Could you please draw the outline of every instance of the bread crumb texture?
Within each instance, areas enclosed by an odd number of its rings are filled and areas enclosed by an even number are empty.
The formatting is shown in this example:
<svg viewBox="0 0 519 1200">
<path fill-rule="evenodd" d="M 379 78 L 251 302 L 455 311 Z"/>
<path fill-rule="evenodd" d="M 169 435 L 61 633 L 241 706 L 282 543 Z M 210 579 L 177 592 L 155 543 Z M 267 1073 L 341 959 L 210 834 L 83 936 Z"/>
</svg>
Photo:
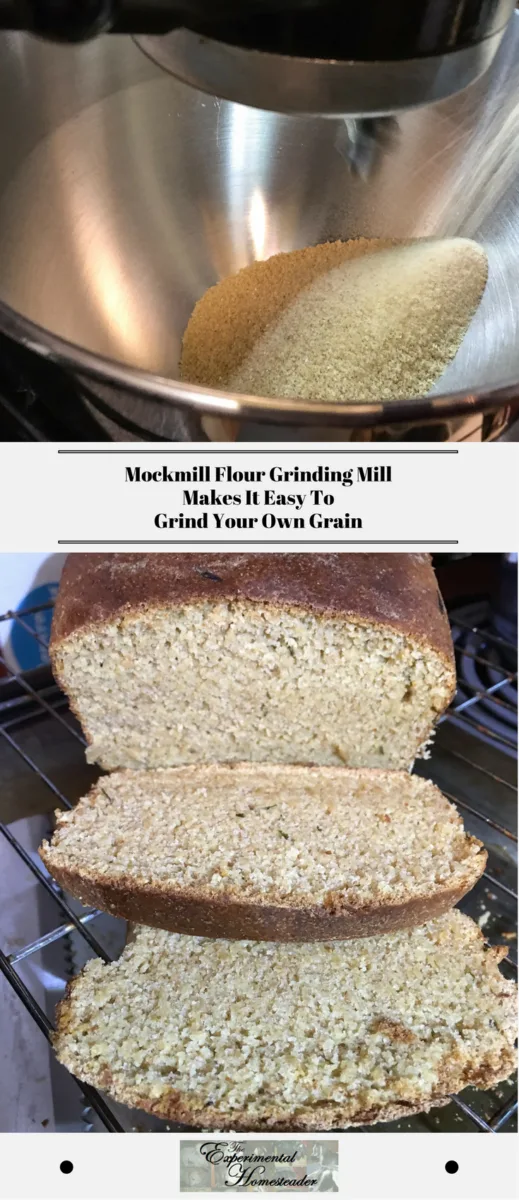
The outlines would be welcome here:
<svg viewBox="0 0 519 1200">
<path fill-rule="evenodd" d="M 447 889 L 469 891 L 483 870 L 486 857 L 480 842 L 466 834 L 459 814 L 432 783 L 404 772 L 254 765 L 222 766 L 218 764 L 143 772 L 121 771 L 101 780 L 71 813 L 57 813 L 57 827 L 51 844 L 42 851 L 47 866 L 57 877 L 65 868 L 79 880 L 118 881 L 131 889 L 157 888 L 189 897 L 248 900 L 256 904 L 358 909 L 428 900 Z"/>
<path fill-rule="evenodd" d="M 127 613 L 111 621 L 97 622 L 64 638 L 54 650 L 53 666 L 89 739 L 88 758 L 107 769 L 164 767 L 196 762 L 239 762 L 243 761 L 408 768 L 431 734 L 434 723 L 452 695 L 452 667 L 445 657 L 419 640 L 382 625 L 266 604 L 237 601 L 202 602 L 176 606 L 158 606 Z"/>
<path fill-rule="evenodd" d="M 488 260 L 483 248 L 467 238 L 423 239 L 402 243 L 387 240 L 361 238 L 345 242 L 337 241 L 277 255 L 265 261 L 256 262 L 208 290 L 195 307 L 184 336 L 181 361 L 181 378 L 204 386 L 275 398 L 298 398 L 306 401 L 351 403 L 388 401 L 426 395 L 454 358 L 480 302 L 488 276 Z"/>
<path fill-rule="evenodd" d="M 485 1088 L 508 1076 L 515 1062 L 516 1006 L 514 986 L 498 972 L 501 949 L 487 949 L 477 925 L 456 910 L 413 930 L 367 940 L 291 945 L 192 938 L 141 927 L 117 963 L 89 962 L 60 1005 L 54 1044 L 59 1060 L 80 1079 L 106 1090 L 117 1100 L 184 1123 L 208 1129 L 327 1129 L 386 1120 L 393 1116 L 447 1102 L 448 1095 L 470 1084 Z"/>
</svg>

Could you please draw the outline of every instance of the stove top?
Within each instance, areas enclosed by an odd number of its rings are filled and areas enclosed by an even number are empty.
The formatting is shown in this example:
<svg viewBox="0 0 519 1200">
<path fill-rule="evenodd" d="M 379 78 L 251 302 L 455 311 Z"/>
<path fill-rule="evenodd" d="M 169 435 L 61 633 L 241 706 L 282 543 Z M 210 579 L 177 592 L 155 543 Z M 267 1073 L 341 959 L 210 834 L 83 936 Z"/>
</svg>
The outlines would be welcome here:
<svg viewBox="0 0 519 1200">
<path fill-rule="evenodd" d="M 65 369 L 0 334 L 0 441 L 99 441 L 164 440 L 130 423 L 123 425 L 119 416 L 112 411 L 106 400 L 97 393 L 94 382 L 90 387 Z"/>
<path fill-rule="evenodd" d="M 469 723 L 473 736 L 490 745 L 497 745 L 503 754 L 516 758 L 518 740 L 516 659 L 508 641 L 500 633 L 501 622 L 494 612 L 488 612 L 485 602 L 468 605 L 450 614 L 458 672 L 458 685 L 456 699 L 456 712 L 463 715 L 463 723 Z M 515 631 L 510 632 L 510 642 L 515 635 Z"/>
</svg>

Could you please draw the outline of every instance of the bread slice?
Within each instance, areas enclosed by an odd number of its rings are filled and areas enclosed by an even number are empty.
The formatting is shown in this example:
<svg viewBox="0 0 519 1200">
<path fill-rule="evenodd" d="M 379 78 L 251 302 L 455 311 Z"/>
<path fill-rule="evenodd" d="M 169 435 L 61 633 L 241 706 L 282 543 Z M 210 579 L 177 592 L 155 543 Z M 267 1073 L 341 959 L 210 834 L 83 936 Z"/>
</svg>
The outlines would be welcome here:
<svg viewBox="0 0 519 1200">
<path fill-rule="evenodd" d="M 73 811 L 57 814 L 57 828 L 51 843 L 40 848 L 41 857 L 58 882 L 82 901 L 132 921 L 192 935 L 284 941 L 305 941 L 370 936 L 422 923 L 452 907 L 471 888 L 484 870 L 487 855 L 480 842 L 465 833 L 460 815 L 432 783 L 407 773 L 382 770 L 242 764 L 233 766 L 213 764 L 142 772 L 122 771 L 101 779 Z"/>
<path fill-rule="evenodd" d="M 331 554 L 73 554 L 66 562 L 55 610 L 51 644 L 52 667 L 83 727 L 89 744 L 88 758 L 108 769 L 165 767 L 197 762 L 262 762 L 407 768 L 425 748 L 438 718 L 453 696 L 455 677 L 450 629 L 428 554 L 341 553 Z"/>
<path fill-rule="evenodd" d="M 279 1130 L 326 1130 L 385 1121 L 447 1103 L 450 1095 L 470 1084 L 484 1089 L 509 1076 L 515 1063 L 516 1005 L 514 984 L 504 979 L 497 967 L 507 950 L 486 948 L 480 929 L 456 909 L 420 927 L 369 940 L 291 945 L 192 938 L 142 927 L 115 964 L 92 961 L 70 986 L 59 1008 L 54 1046 L 59 1060 L 80 1079 L 105 1090 L 117 1100 L 180 1123 L 220 1131 Z"/>
</svg>

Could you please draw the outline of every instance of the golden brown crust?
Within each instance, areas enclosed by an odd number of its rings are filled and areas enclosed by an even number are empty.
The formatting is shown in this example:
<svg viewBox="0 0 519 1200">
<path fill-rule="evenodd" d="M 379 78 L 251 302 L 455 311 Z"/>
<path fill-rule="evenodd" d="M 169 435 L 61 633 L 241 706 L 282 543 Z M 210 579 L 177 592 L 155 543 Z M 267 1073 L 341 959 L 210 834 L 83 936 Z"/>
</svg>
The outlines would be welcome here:
<svg viewBox="0 0 519 1200">
<path fill-rule="evenodd" d="M 389 1122 L 425 1112 L 432 1108 L 445 1106 L 451 1102 L 452 1096 L 447 1092 L 439 1090 L 419 1103 L 414 1104 L 403 1102 L 361 1111 L 353 1117 L 347 1114 L 339 1105 L 321 1104 L 312 1109 L 303 1108 L 289 1117 L 277 1113 L 267 1122 L 250 1122 L 242 1113 L 237 1116 L 216 1110 L 191 1108 L 181 1095 L 168 1097 L 167 1101 L 152 1101 L 135 1095 L 131 1090 L 121 1089 L 114 1085 L 112 1079 L 107 1077 L 105 1082 L 99 1085 L 117 1100 L 131 1107 L 139 1108 L 161 1118 L 196 1129 L 224 1132 L 328 1132 Z M 489 1076 L 484 1084 L 477 1084 L 469 1078 L 463 1087 L 469 1085 L 490 1088 L 503 1079 L 514 1066 L 512 1062 L 504 1075 Z"/>
<path fill-rule="evenodd" d="M 484 870 L 487 854 L 484 850 L 473 859 L 473 875 L 468 873 L 463 885 L 456 888 L 443 888 L 434 895 L 425 896 L 402 903 L 364 908 L 341 906 L 332 911 L 325 904 L 302 906 L 246 902 L 229 895 L 219 896 L 208 890 L 204 893 L 196 890 L 144 885 L 133 879 L 124 878 L 112 880 L 56 865 L 44 842 L 40 849 L 40 856 L 59 884 L 83 903 L 132 922 L 192 936 L 259 941 L 300 942 L 339 940 L 376 936 L 423 924 L 453 907 L 473 886 Z"/>
<path fill-rule="evenodd" d="M 504 1052 L 499 1061 L 474 1068 L 469 1066 L 457 1073 L 446 1066 L 441 1073 L 433 1092 L 415 1103 L 405 1102 L 395 1103 L 360 1111 L 353 1116 L 338 1104 L 320 1104 L 310 1108 L 304 1107 L 289 1116 L 278 1110 L 273 1112 L 267 1122 L 250 1123 L 242 1112 L 237 1116 L 205 1107 L 199 1108 L 189 1104 L 185 1096 L 175 1093 L 156 1101 L 139 1096 L 131 1089 L 120 1088 L 110 1076 L 100 1085 L 120 1101 L 174 1122 L 209 1130 L 247 1132 L 266 1130 L 276 1132 L 322 1132 L 388 1122 L 449 1104 L 453 1095 L 468 1086 L 489 1089 L 505 1079 L 515 1068 L 515 1054 Z"/>
<path fill-rule="evenodd" d="M 453 651 L 448 620 L 428 554 L 350 553 L 320 554 L 287 553 L 283 554 L 90 553 L 70 555 L 65 563 L 54 615 L 51 644 L 51 660 L 59 672 L 56 658 L 62 641 L 78 631 L 136 612 L 162 606 L 238 600 L 276 607 L 305 609 L 322 616 L 349 617 L 395 630 L 436 651 L 451 671 L 453 690 L 455 682 Z"/>
<path fill-rule="evenodd" d="M 338 1104 L 321 1104 L 311 1109 L 304 1108 L 288 1117 L 277 1113 L 263 1123 L 247 1120 L 243 1114 L 234 1115 L 210 1108 L 198 1109 L 193 1107 L 179 1094 L 173 1094 L 163 1101 L 154 1101 L 138 1096 L 130 1089 L 120 1089 L 106 1071 L 102 1082 L 97 1083 L 119 1102 L 140 1109 L 160 1118 L 194 1129 L 223 1132 L 326 1132 L 388 1122 L 422 1112 L 427 1112 L 431 1108 L 448 1104 L 452 1100 L 449 1095 L 436 1095 L 421 1105 L 405 1104 L 391 1104 L 384 1108 L 373 1108 L 360 1113 L 354 1118 L 348 1117 Z"/>
</svg>

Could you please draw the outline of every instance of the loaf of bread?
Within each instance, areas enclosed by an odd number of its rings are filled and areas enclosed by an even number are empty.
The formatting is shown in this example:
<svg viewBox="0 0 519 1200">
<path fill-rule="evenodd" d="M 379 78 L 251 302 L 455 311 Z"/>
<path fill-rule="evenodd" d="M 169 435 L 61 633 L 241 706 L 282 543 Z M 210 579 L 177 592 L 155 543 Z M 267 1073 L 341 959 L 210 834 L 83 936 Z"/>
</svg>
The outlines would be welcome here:
<svg viewBox="0 0 519 1200">
<path fill-rule="evenodd" d="M 507 950 L 486 948 L 480 929 L 457 909 L 420 927 L 368 940 L 290 944 L 193 938 L 141 927 L 116 964 L 91 961 L 71 985 L 60 1007 L 54 1044 L 59 1060 L 78 1078 L 103 1089 L 119 1101 L 186 1125 L 224 1131 L 257 1130 L 325 1130 L 385 1121 L 440 1105 L 466 1086 L 489 1087 L 510 1075 L 515 1061 L 516 1011 L 515 986 L 503 978 L 497 966 Z"/>
<path fill-rule="evenodd" d="M 458 812 L 431 782 L 397 771 L 257 764 L 215 765 L 155 769 L 147 772 L 119 771 L 101 779 L 72 812 L 57 814 L 57 828 L 51 843 L 40 848 L 41 857 L 58 883 L 83 902 L 132 921 L 190 935 L 277 941 L 308 941 L 364 937 L 421 924 L 451 908 L 472 887 L 483 872 L 487 856 L 480 842 L 466 835 Z"/>
<path fill-rule="evenodd" d="M 65 566 L 55 612 L 51 645 L 53 669 L 82 725 L 90 745 L 87 757 L 108 769 L 171 766 L 195 762 L 261 762 L 408 768 L 430 739 L 434 724 L 451 699 L 455 684 L 451 634 L 428 554 L 171 554 L 72 554 Z"/>
</svg>

